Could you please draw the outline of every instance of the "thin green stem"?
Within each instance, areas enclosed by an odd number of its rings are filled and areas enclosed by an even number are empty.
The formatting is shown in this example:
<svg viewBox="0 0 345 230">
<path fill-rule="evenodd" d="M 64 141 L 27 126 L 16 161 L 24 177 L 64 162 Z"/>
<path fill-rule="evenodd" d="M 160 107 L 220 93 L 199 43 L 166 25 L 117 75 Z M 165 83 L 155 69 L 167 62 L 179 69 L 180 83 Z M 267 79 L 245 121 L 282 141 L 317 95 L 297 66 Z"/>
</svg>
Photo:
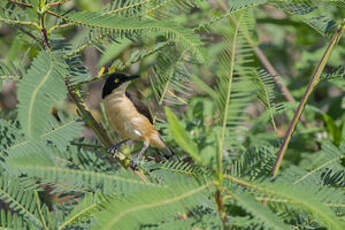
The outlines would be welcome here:
<svg viewBox="0 0 345 230">
<path fill-rule="evenodd" d="M 167 72 L 168 77 L 167 82 L 166 80 L 165 86 L 161 95 L 161 97 L 158 103 L 160 105 L 162 105 L 165 97 L 168 91 L 170 83 L 171 83 L 171 79 L 173 75 L 174 71 L 175 70 L 171 69 Z"/>
<path fill-rule="evenodd" d="M 21 21 L 8 19 L 0 18 L 0 21 L 2 21 L 6 23 L 11 24 L 23 25 L 32 26 L 36 28 L 36 29 L 40 29 L 40 27 L 37 23 L 29 21 Z"/>
<path fill-rule="evenodd" d="M 333 36 L 321 60 L 317 66 L 312 77 L 309 82 L 308 86 L 302 99 L 301 100 L 292 120 L 289 126 L 289 128 L 285 135 L 283 143 L 281 146 L 271 173 L 272 177 L 276 176 L 279 170 L 282 161 L 287 149 L 293 133 L 306 105 L 307 102 L 312 92 L 319 82 L 320 81 L 320 77 L 329 59 L 334 48 L 344 32 L 345 32 L 345 22 L 337 31 Z"/>
<path fill-rule="evenodd" d="M 45 222 L 45 219 L 42 212 L 40 202 L 39 196 L 37 190 L 34 190 L 34 197 L 37 209 L 40 219 L 42 227 L 44 230 L 48 230 L 48 228 Z"/>
<path fill-rule="evenodd" d="M 162 105 L 165 97 L 168 92 L 169 92 L 169 88 L 174 71 L 172 68 L 169 68 L 167 71 L 168 78 L 166 82 L 162 93 L 160 99 L 158 103 L 160 105 Z M 176 62 L 176 63 L 183 58 L 184 54 L 185 54 L 186 50 L 182 52 L 180 56 Z"/>
<path fill-rule="evenodd" d="M 235 28 L 236 28 L 233 37 L 232 45 L 231 49 L 230 54 L 231 63 L 229 63 L 230 67 L 229 75 L 228 80 L 228 85 L 226 98 L 222 126 L 222 130 L 220 139 L 219 143 L 218 158 L 218 177 L 220 181 L 220 183 L 222 182 L 223 170 L 223 161 L 222 163 L 223 157 L 223 151 L 225 138 L 225 134 L 227 129 L 226 125 L 227 125 L 229 110 L 229 106 L 231 98 L 232 89 L 233 77 L 235 63 L 235 59 L 237 43 L 237 37 L 239 30 L 239 26 L 236 25 Z"/>
<path fill-rule="evenodd" d="M 75 25 L 72 23 L 65 23 L 67 24 L 56 25 L 49 28 L 47 32 L 48 34 L 49 36 L 52 31 L 68 27 Z"/>
<path fill-rule="evenodd" d="M 64 226 L 65 228 L 66 226 L 71 224 L 78 218 L 89 211 L 96 208 L 96 207 L 100 204 L 96 202 L 87 207 L 81 210 L 73 216 L 68 219 L 58 227 L 58 230 L 63 230 Z"/>
<path fill-rule="evenodd" d="M 243 180 L 237 178 L 229 175 L 224 175 L 224 178 L 234 182 L 245 187 L 249 188 L 262 192 L 266 193 L 266 190 L 255 185 Z"/>
<path fill-rule="evenodd" d="M 225 138 L 225 134 L 227 129 L 227 125 L 229 113 L 229 106 L 230 104 L 233 85 L 233 79 L 235 63 L 235 59 L 237 44 L 237 38 L 239 30 L 238 24 L 235 24 L 235 29 L 232 42 L 229 53 L 230 53 L 230 59 L 231 63 L 229 63 L 230 67 L 229 69 L 228 84 L 225 104 L 224 113 L 222 124 L 222 129 L 218 144 L 217 167 L 217 178 L 218 176 L 217 184 L 216 197 L 215 197 L 219 213 L 221 217 L 224 230 L 225 229 L 229 229 L 228 218 L 225 211 L 224 206 L 224 201 L 222 197 L 223 185 L 223 155 Z"/>
</svg>

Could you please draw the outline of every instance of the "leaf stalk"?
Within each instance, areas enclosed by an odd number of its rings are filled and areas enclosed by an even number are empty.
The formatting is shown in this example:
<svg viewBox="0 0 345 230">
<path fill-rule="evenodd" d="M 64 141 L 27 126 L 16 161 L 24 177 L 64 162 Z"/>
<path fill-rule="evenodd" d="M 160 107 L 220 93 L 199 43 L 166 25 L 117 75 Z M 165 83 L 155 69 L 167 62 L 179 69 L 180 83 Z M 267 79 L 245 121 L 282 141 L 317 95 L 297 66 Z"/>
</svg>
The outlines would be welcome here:
<svg viewBox="0 0 345 230">
<path fill-rule="evenodd" d="M 276 176 L 279 170 L 282 161 L 287 149 L 293 133 L 303 112 L 307 102 L 312 92 L 320 81 L 320 77 L 329 59 L 334 48 L 344 32 L 345 32 L 345 21 L 333 36 L 325 52 L 324 53 L 322 58 L 317 66 L 311 79 L 310 80 L 304 95 L 301 100 L 292 120 L 289 126 L 289 128 L 285 135 L 283 143 L 280 148 L 275 162 L 271 173 L 272 177 Z"/>
</svg>

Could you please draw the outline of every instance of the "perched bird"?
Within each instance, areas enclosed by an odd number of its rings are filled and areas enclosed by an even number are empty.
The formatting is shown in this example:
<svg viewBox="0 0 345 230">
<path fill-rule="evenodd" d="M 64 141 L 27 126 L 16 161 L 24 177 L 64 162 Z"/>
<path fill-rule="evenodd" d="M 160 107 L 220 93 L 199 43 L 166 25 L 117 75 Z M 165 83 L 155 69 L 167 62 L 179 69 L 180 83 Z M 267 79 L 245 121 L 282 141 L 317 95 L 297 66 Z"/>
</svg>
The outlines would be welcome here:
<svg viewBox="0 0 345 230">
<path fill-rule="evenodd" d="M 102 97 L 104 101 L 105 112 L 112 128 L 123 140 L 112 146 L 107 151 L 116 155 L 118 150 L 121 145 L 129 140 L 140 141 L 144 143 L 143 147 L 135 158 L 131 160 L 130 165 L 134 169 L 148 147 L 151 145 L 156 148 L 170 151 L 167 146 L 163 141 L 159 133 L 153 125 L 150 113 L 145 105 L 140 101 L 132 96 L 127 92 L 127 88 L 131 80 L 138 78 L 138 75 L 129 76 L 119 73 L 113 73 L 106 79 L 102 93 Z"/>
</svg>

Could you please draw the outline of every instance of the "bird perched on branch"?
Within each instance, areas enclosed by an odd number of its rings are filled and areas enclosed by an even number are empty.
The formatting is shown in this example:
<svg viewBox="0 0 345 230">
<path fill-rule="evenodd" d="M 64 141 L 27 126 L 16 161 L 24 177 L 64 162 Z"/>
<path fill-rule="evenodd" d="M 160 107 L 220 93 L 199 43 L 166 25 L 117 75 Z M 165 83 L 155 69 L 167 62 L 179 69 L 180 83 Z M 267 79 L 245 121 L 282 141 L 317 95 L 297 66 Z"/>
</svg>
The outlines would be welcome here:
<svg viewBox="0 0 345 230">
<path fill-rule="evenodd" d="M 155 128 L 152 122 L 152 118 L 148 109 L 142 102 L 132 96 L 126 91 L 130 81 L 139 77 L 138 75 L 129 76 L 119 73 L 113 73 L 106 79 L 102 93 L 102 97 L 104 101 L 105 112 L 112 128 L 123 140 L 109 148 L 108 152 L 116 154 L 120 146 L 129 140 L 142 141 L 144 144 L 137 157 L 131 160 L 130 164 L 131 168 L 135 168 L 144 153 L 150 145 L 159 149 L 166 150 L 170 153 L 172 153 L 162 139 L 159 132 Z"/>
</svg>

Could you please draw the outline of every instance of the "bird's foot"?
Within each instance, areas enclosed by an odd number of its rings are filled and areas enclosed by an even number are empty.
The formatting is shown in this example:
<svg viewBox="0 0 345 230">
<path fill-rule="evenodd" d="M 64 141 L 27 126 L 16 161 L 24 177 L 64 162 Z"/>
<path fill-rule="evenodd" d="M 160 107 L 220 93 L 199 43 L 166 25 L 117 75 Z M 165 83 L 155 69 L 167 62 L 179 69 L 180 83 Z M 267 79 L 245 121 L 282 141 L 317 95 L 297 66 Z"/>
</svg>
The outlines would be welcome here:
<svg viewBox="0 0 345 230">
<path fill-rule="evenodd" d="M 113 158 L 115 158 L 118 154 L 119 149 L 121 146 L 123 144 L 129 140 L 126 139 L 124 140 L 123 140 L 118 143 L 111 146 L 107 151 L 109 153 L 113 153 Z"/>
<path fill-rule="evenodd" d="M 137 168 L 139 160 L 138 158 L 133 158 L 135 159 L 131 159 L 130 164 L 131 165 L 129 165 L 132 170 L 137 170 Z"/>
<path fill-rule="evenodd" d="M 116 144 L 115 144 L 110 147 L 107 151 L 108 153 L 112 153 L 113 154 L 113 158 L 115 158 L 118 154 L 119 149 L 121 145 L 120 143 Z"/>
</svg>

